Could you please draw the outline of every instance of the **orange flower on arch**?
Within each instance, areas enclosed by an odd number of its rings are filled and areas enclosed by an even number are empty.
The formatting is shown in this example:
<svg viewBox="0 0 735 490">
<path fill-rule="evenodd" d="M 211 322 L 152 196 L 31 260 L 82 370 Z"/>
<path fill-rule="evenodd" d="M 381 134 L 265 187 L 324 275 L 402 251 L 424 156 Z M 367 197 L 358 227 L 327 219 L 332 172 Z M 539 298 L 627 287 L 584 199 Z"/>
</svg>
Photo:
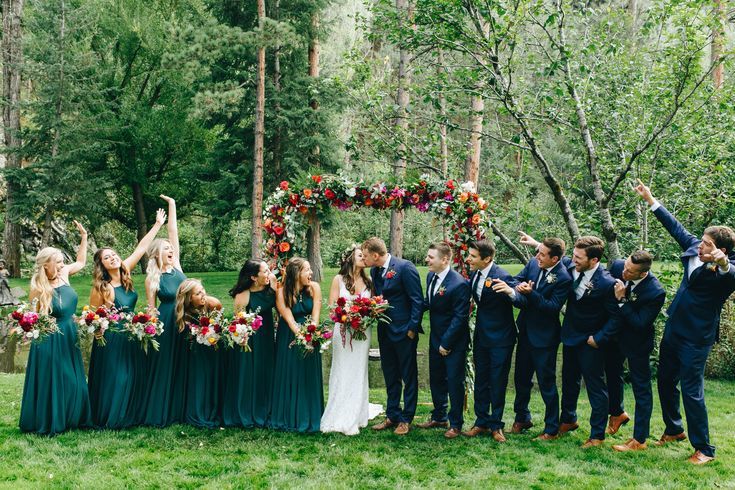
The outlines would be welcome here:
<svg viewBox="0 0 735 490">
<path fill-rule="evenodd" d="M 472 223 L 473 225 L 477 225 L 480 223 L 481 219 L 481 218 L 480 214 L 474 214 L 472 217 Z"/>
<path fill-rule="evenodd" d="M 280 252 L 284 253 L 289 251 L 291 247 L 289 243 L 284 241 L 279 244 L 279 248 Z"/>
<path fill-rule="evenodd" d="M 307 188 L 303 190 L 303 193 L 306 198 L 311 198 L 312 196 L 312 190 L 308 188 Z"/>
</svg>

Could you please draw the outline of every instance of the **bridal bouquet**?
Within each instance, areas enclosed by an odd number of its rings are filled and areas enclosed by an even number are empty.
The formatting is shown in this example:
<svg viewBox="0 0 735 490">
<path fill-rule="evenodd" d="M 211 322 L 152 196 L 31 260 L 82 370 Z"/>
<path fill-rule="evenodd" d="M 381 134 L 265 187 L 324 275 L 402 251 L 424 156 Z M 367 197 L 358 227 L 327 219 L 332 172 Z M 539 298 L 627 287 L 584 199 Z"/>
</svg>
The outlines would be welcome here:
<svg viewBox="0 0 735 490">
<path fill-rule="evenodd" d="M 160 336 L 164 331 L 163 323 L 154 315 L 142 312 L 140 312 L 131 316 L 130 322 L 125 323 L 124 327 L 128 335 L 129 339 L 139 341 L 145 353 L 147 354 L 149 345 L 158 352 L 160 345 L 156 337 Z"/>
<path fill-rule="evenodd" d="M 106 331 L 110 328 L 110 322 L 118 322 L 125 319 L 125 315 L 113 307 L 101 306 L 94 308 L 88 305 L 84 305 L 81 317 L 76 317 L 76 321 L 79 327 L 80 336 L 86 336 L 93 335 L 99 346 L 106 346 L 106 341 L 104 335 Z"/>
<path fill-rule="evenodd" d="M 303 323 L 299 325 L 299 330 L 289 347 L 297 346 L 300 347 L 303 354 L 307 355 L 316 351 L 323 352 L 328 349 L 331 343 L 332 333 L 327 324 L 318 325 L 313 322 L 309 315 Z"/>
<path fill-rule="evenodd" d="M 24 303 L 19 306 L 8 315 L 8 322 L 9 326 L 8 335 L 17 337 L 22 345 L 28 344 L 32 342 L 37 343 L 42 341 L 51 334 L 57 333 L 61 333 L 54 317 L 50 315 L 43 315 L 35 312 L 37 300 L 31 305 Z"/>
<path fill-rule="evenodd" d="M 230 321 L 228 326 L 224 331 L 224 339 L 229 347 L 239 346 L 245 352 L 250 352 L 249 338 L 259 330 L 263 322 L 263 318 L 259 315 L 260 307 L 255 312 L 247 313 L 243 311 L 236 313 L 235 317 Z"/>
<path fill-rule="evenodd" d="M 223 315 L 221 310 L 215 310 L 207 314 L 202 314 L 195 321 L 189 322 L 185 322 L 190 331 L 192 341 L 205 346 L 217 348 L 221 338 L 223 319 Z"/>
<path fill-rule="evenodd" d="M 389 306 L 388 302 L 380 296 L 370 298 L 364 297 L 358 297 L 351 299 L 340 297 L 332 308 L 329 315 L 331 321 L 340 325 L 343 346 L 345 345 L 347 333 L 350 335 L 350 345 L 352 349 L 352 340 L 362 341 L 367 340 L 366 332 L 372 327 L 377 325 L 380 321 L 384 321 L 388 320 L 385 312 Z"/>
</svg>

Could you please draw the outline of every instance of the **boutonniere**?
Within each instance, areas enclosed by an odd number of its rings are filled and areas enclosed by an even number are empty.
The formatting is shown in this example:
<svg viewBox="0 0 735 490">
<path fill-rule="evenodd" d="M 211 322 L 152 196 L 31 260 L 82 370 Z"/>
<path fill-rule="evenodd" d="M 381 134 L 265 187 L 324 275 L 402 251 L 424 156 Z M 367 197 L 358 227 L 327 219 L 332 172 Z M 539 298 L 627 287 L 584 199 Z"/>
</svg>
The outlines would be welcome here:
<svg viewBox="0 0 735 490">
<path fill-rule="evenodd" d="M 395 277 L 397 273 L 396 272 L 393 268 L 390 268 L 386 273 L 386 279 L 391 279 Z"/>
<path fill-rule="evenodd" d="M 440 296 L 444 296 L 444 295 L 446 291 L 446 287 L 444 286 L 442 286 L 438 289 L 437 294 Z"/>
<path fill-rule="evenodd" d="M 635 302 L 638 300 L 638 296 L 636 292 L 635 291 L 631 291 L 629 301 L 631 302 Z"/>
<path fill-rule="evenodd" d="M 551 284 L 555 283 L 557 278 L 556 274 L 551 273 L 547 275 L 546 280 L 547 284 Z"/>
<path fill-rule="evenodd" d="M 486 279 L 484 283 L 484 287 L 488 288 L 492 286 L 492 280 L 490 279 Z"/>
<path fill-rule="evenodd" d="M 589 296 L 591 294 L 595 287 L 594 283 L 590 281 L 585 286 L 585 291 L 583 295 L 585 296 Z"/>
<path fill-rule="evenodd" d="M 714 272 L 716 271 L 718 267 L 716 263 L 712 262 L 710 263 L 708 263 L 706 267 L 710 272 Z"/>
</svg>

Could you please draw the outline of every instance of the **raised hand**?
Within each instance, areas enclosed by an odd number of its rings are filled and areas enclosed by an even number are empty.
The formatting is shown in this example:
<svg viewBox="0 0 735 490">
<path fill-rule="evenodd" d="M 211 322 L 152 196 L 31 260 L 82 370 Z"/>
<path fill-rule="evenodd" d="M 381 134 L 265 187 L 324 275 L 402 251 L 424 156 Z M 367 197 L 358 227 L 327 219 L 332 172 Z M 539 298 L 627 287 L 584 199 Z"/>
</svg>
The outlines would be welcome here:
<svg viewBox="0 0 735 490">
<path fill-rule="evenodd" d="M 157 211 L 156 218 L 156 224 L 161 225 L 165 224 L 166 218 L 166 212 L 161 208 L 160 207 Z"/>
<path fill-rule="evenodd" d="M 522 231 L 519 231 L 519 240 L 520 244 L 529 246 L 535 248 L 539 245 L 539 242 L 529 235 Z"/>
<path fill-rule="evenodd" d="M 720 249 L 715 249 L 709 254 L 705 254 L 702 256 L 703 262 L 714 262 L 719 266 L 724 269 L 728 264 L 728 256 Z"/>
<path fill-rule="evenodd" d="M 175 203 L 175 200 L 172 198 L 168 196 L 162 194 L 158 197 L 160 197 L 170 204 Z"/>
<path fill-rule="evenodd" d="M 625 284 L 619 279 L 616 279 L 614 287 L 614 291 L 615 295 L 619 302 L 621 300 L 625 297 L 626 288 Z"/>
<path fill-rule="evenodd" d="M 633 188 L 636 193 L 650 205 L 653 205 L 654 201 L 650 188 L 643 183 L 640 179 L 637 179 L 638 184 L 635 186 Z"/>
<path fill-rule="evenodd" d="M 533 290 L 534 281 L 530 281 L 528 282 L 523 282 L 516 286 L 516 291 L 521 294 L 527 295 L 531 293 Z"/>
<path fill-rule="evenodd" d="M 86 237 L 87 236 L 87 232 L 86 230 L 81 223 L 75 220 L 73 222 L 82 237 Z"/>
</svg>

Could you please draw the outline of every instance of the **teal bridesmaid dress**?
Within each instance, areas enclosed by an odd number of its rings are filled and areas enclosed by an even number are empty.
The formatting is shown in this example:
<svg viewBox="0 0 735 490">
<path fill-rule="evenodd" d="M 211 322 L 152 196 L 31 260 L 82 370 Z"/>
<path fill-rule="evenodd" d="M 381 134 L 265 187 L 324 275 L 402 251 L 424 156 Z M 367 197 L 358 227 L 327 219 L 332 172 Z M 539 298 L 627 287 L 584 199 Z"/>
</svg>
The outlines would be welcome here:
<svg viewBox="0 0 735 490">
<path fill-rule="evenodd" d="M 322 377 L 321 354 L 316 351 L 304 356 L 296 346 L 289 348 L 289 344 L 294 340 L 294 334 L 282 318 L 278 326 L 276 345 L 276 355 L 271 416 L 269 426 L 274 429 L 303 432 L 318 432 L 324 405 Z M 304 293 L 291 309 L 296 323 L 302 323 L 312 310 L 314 300 Z"/>
<path fill-rule="evenodd" d="M 248 341 L 252 352 L 244 352 L 239 348 L 227 350 L 225 354 L 225 379 L 223 399 L 223 425 L 245 427 L 266 427 L 270 413 L 275 361 L 275 353 L 273 309 L 275 305 L 275 294 L 269 287 L 264 290 L 250 293 L 250 302 L 246 311 L 251 312 L 258 310 L 263 319 L 263 324 L 256 334 Z"/>
<path fill-rule="evenodd" d="M 179 332 L 175 320 L 175 303 L 177 289 L 186 277 L 181 271 L 175 269 L 161 275 L 158 292 L 159 304 L 159 318 L 163 324 L 164 331 L 159 337 L 160 346 L 158 351 L 150 348 L 146 357 L 147 380 L 144 397 L 145 402 L 141 419 L 143 424 L 160 427 L 183 421 L 188 362 L 188 347 L 187 332 Z"/>
<path fill-rule="evenodd" d="M 77 329 L 73 316 L 76 310 L 78 298 L 77 293 L 67 284 L 54 289 L 51 315 L 55 317 L 59 328 L 62 334 L 53 334 L 40 343 L 31 345 L 26 371 L 19 424 L 21 431 L 49 435 L 57 434 L 70 429 L 92 427 L 90 403 L 81 352 L 78 344 Z"/>
<path fill-rule="evenodd" d="M 223 381 L 222 377 L 223 357 L 224 353 L 223 349 L 205 346 L 189 340 L 190 344 L 185 414 L 184 421 L 188 424 L 202 428 L 216 428 L 222 426 L 222 389 Z"/>
<path fill-rule="evenodd" d="M 90 359 L 88 381 L 93 424 L 99 428 L 120 429 L 137 425 L 139 416 L 145 371 L 145 354 L 138 342 L 132 341 L 123 333 L 109 331 L 105 334 L 106 346 L 101 346 L 95 341 L 93 345 Z M 114 287 L 114 305 L 118 310 L 129 313 L 134 313 L 138 295 L 134 290 L 128 291 L 122 286 Z"/>
</svg>

